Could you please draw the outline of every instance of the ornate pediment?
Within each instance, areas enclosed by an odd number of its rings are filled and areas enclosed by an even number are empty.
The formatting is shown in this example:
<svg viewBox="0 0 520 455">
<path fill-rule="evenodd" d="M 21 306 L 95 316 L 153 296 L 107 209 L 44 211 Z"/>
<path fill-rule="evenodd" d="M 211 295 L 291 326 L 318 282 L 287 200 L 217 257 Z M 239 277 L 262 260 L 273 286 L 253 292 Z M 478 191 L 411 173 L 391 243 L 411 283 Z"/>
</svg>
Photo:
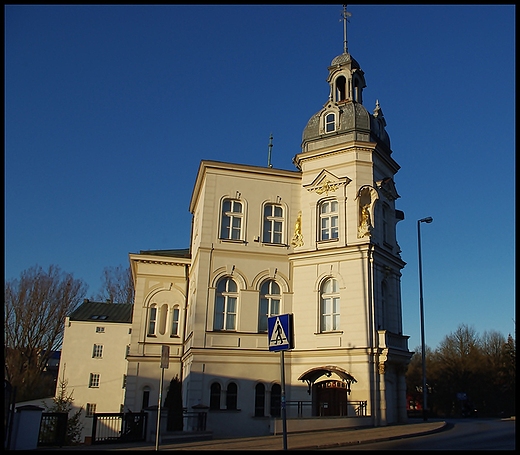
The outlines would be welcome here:
<svg viewBox="0 0 520 455">
<path fill-rule="evenodd" d="M 339 178 L 330 172 L 324 169 L 318 175 L 313 182 L 304 186 L 307 190 L 311 192 L 315 192 L 320 195 L 325 193 L 327 195 L 330 193 L 334 193 L 341 185 L 346 185 L 352 181 L 347 177 Z"/>
<path fill-rule="evenodd" d="M 400 197 L 396 189 L 395 184 L 391 178 L 386 178 L 376 182 L 377 187 L 385 197 L 389 200 L 395 200 Z"/>
</svg>

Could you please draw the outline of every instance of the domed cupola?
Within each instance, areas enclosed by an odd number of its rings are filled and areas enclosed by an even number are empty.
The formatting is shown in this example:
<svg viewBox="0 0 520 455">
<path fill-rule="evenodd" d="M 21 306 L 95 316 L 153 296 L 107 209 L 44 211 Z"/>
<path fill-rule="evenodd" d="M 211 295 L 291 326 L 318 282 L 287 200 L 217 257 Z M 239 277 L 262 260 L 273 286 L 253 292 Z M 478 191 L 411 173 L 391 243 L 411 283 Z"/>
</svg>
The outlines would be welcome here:
<svg viewBox="0 0 520 455">
<path fill-rule="evenodd" d="M 352 133 L 352 140 L 369 140 L 371 122 L 370 115 L 362 104 L 362 91 L 366 86 L 364 74 L 358 63 L 347 51 L 333 59 L 328 69 L 329 73 L 327 80 L 330 88 L 328 101 L 324 104 L 323 108 L 310 119 L 303 132 L 303 142 L 331 135 L 336 135 L 344 133 Z"/>
</svg>

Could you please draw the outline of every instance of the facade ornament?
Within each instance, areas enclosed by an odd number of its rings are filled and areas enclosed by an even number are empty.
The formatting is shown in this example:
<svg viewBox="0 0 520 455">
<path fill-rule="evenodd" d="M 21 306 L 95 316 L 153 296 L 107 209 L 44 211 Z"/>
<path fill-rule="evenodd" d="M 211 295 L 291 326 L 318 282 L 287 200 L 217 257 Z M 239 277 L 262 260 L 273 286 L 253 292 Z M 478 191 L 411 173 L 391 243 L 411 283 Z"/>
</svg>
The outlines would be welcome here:
<svg viewBox="0 0 520 455">
<path fill-rule="evenodd" d="M 378 365 L 378 368 L 379 374 L 385 374 L 386 370 L 386 364 L 384 362 L 380 362 Z"/>
<path fill-rule="evenodd" d="M 330 192 L 334 192 L 339 188 L 340 184 L 338 183 L 333 183 L 329 180 L 327 178 L 327 180 L 323 182 L 320 186 L 315 188 L 315 192 L 320 195 L 324 193 L 328 194 Z"/>
<path fill-rule="evenodd" d="M 366 237 L 370 237 L 373 227 L 371 221 L 370 213 L 369 208 L 369 204 L 366 204 L 361 207 L 361 211 L 360 222 L 358 229 L 358 237 L 361 238 Z"/>
<path fill-rule="evenodd" d="M 303 238 L 301 230 L 301 219 L 302 213 L 300 210 L 295 224 L 294 234 L 291 243 L 293 247 L 300 247 L 304 245 Z"/>
</svg>

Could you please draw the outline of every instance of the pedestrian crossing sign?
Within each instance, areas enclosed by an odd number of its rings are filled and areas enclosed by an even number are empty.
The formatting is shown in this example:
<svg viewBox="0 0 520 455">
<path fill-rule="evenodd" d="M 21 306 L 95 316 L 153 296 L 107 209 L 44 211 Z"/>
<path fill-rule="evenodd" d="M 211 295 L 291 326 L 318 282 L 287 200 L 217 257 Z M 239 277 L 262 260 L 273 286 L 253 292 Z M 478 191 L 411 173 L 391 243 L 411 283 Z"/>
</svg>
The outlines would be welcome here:
<svg viewBox="0 0 520 455">
<path fill-rule="evenodd" d="M 276 351 L 292 349 L 294 347 L 293 340 L 293 314 L 285 314 L 283 315 L 277 315 L 268 318 L 268 343 L 270 351 Z"/>
</svg>

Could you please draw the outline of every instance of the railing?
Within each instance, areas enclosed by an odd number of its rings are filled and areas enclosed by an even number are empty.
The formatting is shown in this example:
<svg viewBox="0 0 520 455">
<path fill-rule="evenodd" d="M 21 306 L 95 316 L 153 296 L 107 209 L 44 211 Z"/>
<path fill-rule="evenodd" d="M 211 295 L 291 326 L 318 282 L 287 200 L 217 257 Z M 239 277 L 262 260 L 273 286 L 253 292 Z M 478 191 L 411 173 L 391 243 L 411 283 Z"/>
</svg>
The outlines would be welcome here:
<svg viewBox="0 0 520 455">
<path fill-rule="evenodd" d="M 366 416 L 367 414 L 367 401 L 349 401 L 348 404 L 353 407 L 354 407 L 354 412 L 356 416 Z"/>
<path fill-rule="evenodd" d="M 146 431 L 147 415 L 144 411 L 139 413 L 96 413 L 93 415 L 92 436 L 92 444 L 116 442 L 123 442 L 140 441 L 145 440 Z"/>
<path fill-rule="evenodd" d="M 299 417 L 297 418 L 306 417 L 312 417 L 312 401 L 299 401 L 287 401 L 286 404 L 287 417 Z"/>
<path fill-rule="evenodd" d="M 305 417 L 312 417 L 312 401 L 287 401 L 286 403 L 287 417 L 296 417 L 300 418 Z M 346 410 L 340 411 L 340 415 L 347 416 L 353 415 L 358 416 L 367 416 L 367 401 L 346 401 L 347 406 Z"/>
<path fill-rule="evenodd" d="M 185 411 L 183 414 L 183 428 L 188 431 L 206 431 L 206 426 L 207 412 L 194 412 L 196 411 L 191 412 Z"/>
</svg>

